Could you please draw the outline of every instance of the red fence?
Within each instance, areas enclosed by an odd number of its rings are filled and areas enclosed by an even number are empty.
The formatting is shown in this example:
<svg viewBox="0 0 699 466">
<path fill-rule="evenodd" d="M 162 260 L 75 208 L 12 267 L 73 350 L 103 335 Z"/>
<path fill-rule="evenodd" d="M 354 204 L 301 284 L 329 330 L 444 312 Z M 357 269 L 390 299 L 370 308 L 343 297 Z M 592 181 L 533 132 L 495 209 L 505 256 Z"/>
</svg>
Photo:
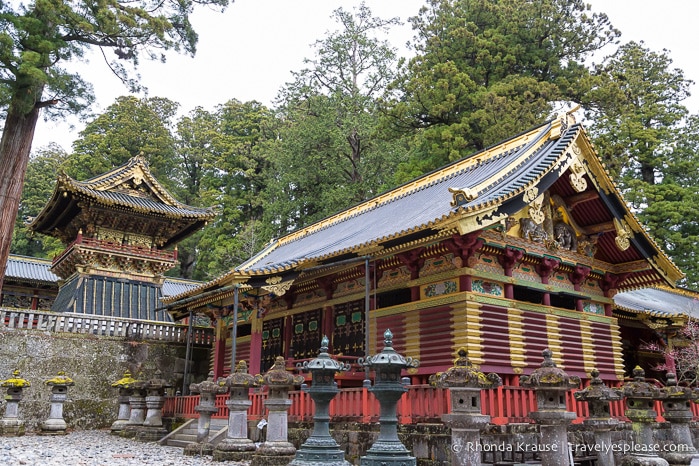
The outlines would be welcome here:
<svg viewBox="0 0 699 466">
<path fill-rule="evenodd" d="M 494 390 L 485 390 L 481 392 L 481 413 L 491 416 L 491 421 L 495 424 L 504 424 L 516 422 L 532 422 L 528 414 L 536 410 L 536 395 L 534 391 L 515 385 L 506 385 Z M 440 421 L 441 415 L 451 411 L 448 391 L 444 389 L 436 389 L 428 385 L 412 385 L 397 404 L 397 413 L 398 421 L 404 424 Z M 330 405 L 330 417 L 336 421 L 377 422 L 379 415 L 379 402 L 366 388 L 341 389 Z M 187 396 L 183 397 L 167 397 L 163 411 L 165 417 L 195 418 L 199 416 L 193 408 L 199 403 L 199 396 Z M 309 394 L 303 391 L 290 391 L 292 403 L 289 412 L 289 421 L 311 421 L 314 413 L 314 404 Z M 248 417 L 252 420 L 260 419 L 266 415 L 263 401 L 266 397 L 266 393 L 256 389 L 251 391 L 250 397 L 252 404 L 248 411 Z M 582 422 L 589 414 L 587 404 L 574 399 L 573 390 L 566 394 L 567 409 L 578 414 L 574 423 Z M 610 413 L 612 417 L 627 421 L 624 415 L 624 400 L 610 403 Z M 216 405 L 220 409 L 213 417 L 228 418 L 228 410 L 225 404 L 228 395 L 218 395 Z M 699 418 L 699 405 L 691 402 L 691 408 L 695 418 Z M 661 402 L 656 402 L 655 412 L 662 413 Z M 663 420 L 659 414 L 658 421 Z"/>
</svg>

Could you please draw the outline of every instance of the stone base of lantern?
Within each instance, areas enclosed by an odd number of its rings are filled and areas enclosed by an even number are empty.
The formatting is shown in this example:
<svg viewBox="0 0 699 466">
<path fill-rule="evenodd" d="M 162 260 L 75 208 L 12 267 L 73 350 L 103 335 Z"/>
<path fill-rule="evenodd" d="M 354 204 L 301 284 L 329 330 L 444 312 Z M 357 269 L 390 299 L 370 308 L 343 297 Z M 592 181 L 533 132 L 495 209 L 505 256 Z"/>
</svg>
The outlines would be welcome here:
<svg viewBox="0 0 699 466">
<path fill-rule="evenodd" d="M 295 457 L 296 449 L 290 442 L 276 441 L 267 441 L 260 445 L 256 452 L 253 454 L 250 466 L 287 466 Z"/>
<path fill-rule="evenodd" d="M 39 435 L 48 436 L 66 435 L 67 423 L 62 419 L 48 419 L 42 423 L 41 428 Z"/>
<path fill-rule="evenodd" d="M 249 439 L 241 439 L 227 438 L 222 440 L 215 448 L 213 454 L 214 461 L 246 461 L 250 460 L 253 453 L 255 452 L 256 448 L 255 444 Z"/>
<path fill-rule="evenodd" d="M 682 452 L 669 452 L 663 454 L 663 458 L 671 465 L 688 465 L 692 464 L 693 460 L 699 459 L 699 453 L 695 452 L 680 453 Z"/>
<path fill-rule="evenodd" d="M 131 439 L 135 438 L 138 432 L 138 431 L 142 426 L 143 425 L 133 424 L 127 424 L 122 431 L 118 431 L 118 435 L 125 438 L 131 438 Z"/>
<path fill-rule="evenodd" d="M 168 434 L 168 431 L 162 426 L 140 426 L 137 431 L 135 436 L 135 440 L 143 442 L 153 442 L 158 441 Z"/>
<path fill-rule="evenodd" d="M 618 466 L 669 466 L 669 462 L 664 459 L 657 456 L 630 455 L 629 455 L 623 457 Z"/>
<path fill-rule="evenodd" d="M 121 435 L 121 431 L 125 429 L 128 424 L 128 420 L 117 420 L 112 424 L 110 429 L 112 435 Z"/>
<path fill-rule="evenodd" d="M 16 437 L 25 435 L 26 430 L 25 425 L 23 420 L 15 419 L 0 419 L 0 436 L 5 437 Z"/>
<path fill-rule="evenodd" d="M 184 456 L 209 456 L 213 455 L 214 449 L 213 444 L 206 442 L 201 443 L 191 443 L 185 446 L 184 451 Z"/>
</svg>

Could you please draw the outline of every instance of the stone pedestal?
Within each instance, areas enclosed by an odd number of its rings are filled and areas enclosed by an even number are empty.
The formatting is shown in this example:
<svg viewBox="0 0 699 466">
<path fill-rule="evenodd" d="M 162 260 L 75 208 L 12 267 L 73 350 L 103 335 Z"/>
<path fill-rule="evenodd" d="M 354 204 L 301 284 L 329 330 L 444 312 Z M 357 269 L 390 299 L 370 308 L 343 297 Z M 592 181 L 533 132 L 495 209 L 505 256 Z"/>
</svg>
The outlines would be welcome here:
<svg viewBox="0 0 699 466">
<path fill-rule="evenodd" d="M 226 402 L 229 412 L 229 416 L 227 437 L 220 442 L 215 448 L 213 454 L 214 461 L 242 461 L 250 459 L 256 448 L 254 443 L 248 438 L 247 411 L 252 403 L 249 399 L 249 389 L 257 385 L 254 377 L 247 372 L 247 363 L 242 359 L 236 367 L 236 371 L 227 378 L 225 384 L 229 392 L 229 398 Z"/>
<path fill-rule="evenodd" d="M 576 376 L 570 376 L 562 370 L 557 367 L 552 358 L 552 353 L 548 348 L 543 351 L 544 360 L 540 368 L 533 371 L 531 375 L 519 377 L 521 386 L 535 390 L 537 397 L 537 411 L 529 415 L 540 427 L 540 443 L 539 447 L 541 463 L 545 465 L 571 466 L 567 432 L 567 425 L 576 418 L 576 414 L 566 410 L 565 395 L 567 391 L 580 386 L 580 379 Z"/>
<path fill-rule="evenodd" d="M 123 378 L 113 383 L 112 386 L 118 389 L 118 411 L 117 420 L 111 425 L 111 433 L 118 436 L 125 428 L 129 421 L 131 412 L 130 403 L 130 398 L 133 393 L 132 384 L 137 381 L 132 378 L 130 372 L 126 371 Z"/>
<path fill-rule="evenodd" d="M 145 381 L 137 380 L 131 384 L 131 394 L 129 397 L 129 407 L 130 413 L 129 418 L 123 430 L 119 431 L 121 436 L 129 438 L 135 438 L 138 431 L 143 425 L 146 413 L 146 399 Z"/>
<path fill-rule="evenodd" d="M 323 335 L 319 356 L 309 362 L 305 361 L 302 366 L 304 370 L 311 372 L 312 378 L 312 383 L 310 388 L 302 386 L 310 395 L 315 404 L 314 423 L 314 429 L 311 435 L 296 453 L 296 458 L 292 461 L 291 466 L 317 466 L 321 465 L 344 466 L 350 466 L 338 444 L 330 434 L 329 425 L 330 420 L 329 411 L 329 404 L 339 391 L 335 379 L 335 373 L 349 370 L 349 366 L 332 359 L 328 353 L 329 339 Z"/>
<path fill-rule="evenodd" d="M 583 425 L 594 433 L 595 445 L 597 453 L 597 462 L 598 466 L 615 466 L 613 453 L 611 446 L 611 429 L 617 425 L 618 421 L 610 416 L 609 402 L 620 400 L 622 396 L 619 389 L 613 389 L 605 386 L 603 382 L 599 377 L 599 372 L 595 368 L 591 373 L 591 381 L 589 386 L 584 389 L 579 391 L 574 394 L 575 400 L 587 402 L 589 410 L 589 415 L 587 419 L 583 421 Z"/>
<path fill-rule="evenodd" d="M 0 386 L 7 389 L 5 397 L 6 405 L 5 413 L 2 419 L 0 419 L 0 436 L 9 437 L 23 436 L 26 430 L 24 420 L 19 419 L 19 404 L 22 398 L 24 388 L 31 385 L 27 380 L 20 378 L 20 370 L 14 370 L 12 378 L 2 381 Z"/>
<path fill-rule="evenodd" d="M 497 374 L 490 374 L 486 375 L 474 369 L 468 357 L 466 349 L 462 347 L 457 352 L 458 357 L 454 362 L 454 366 L 443 373 L 436 374 L 430 382 L 437 387 L 449 389 L 452 409 L 452 413 L 443 415 L 442 420 L 452 431 L 451 458 L 451 465 L 456 466 L 475 466 L 481 464 L 482 456 L 480 448 L 480 432 L 490 421 L 490 416 L 481 414 L 481 390 L 496 388 L 503 383 Z"/>
<path fill-rule="evenodd" d="M 209 372 L 207 380 L 197 384 L 190 384 L 190 393 L 199 393 L 200 397 L 199 404 L 194 408 L 199 414 L 197 429 L 197 442 L 186 446 L 184 450 L 184 454 L 189 456 L 198 455 L 213 455 L 214 446 L 209 441 L 211 418 L 219 409 L 215 406 L 217 393 L 225 393 L 226 388 L 213 381 L 213 372 Z"/>
<path fill-rule="evenodd" d="M 668 466 L 668 462 L 655 453 L 657 444 L 654 440 L 652 424 L 656 421 L 657 413 L 654 408 L 656 399 L 661 400 L 665 398 L 665 394 L 660 389 L 645 381 L 645 373 L 643 369 L 637 366 L 633 372 L 633 380 L 625 383 L 621 388 L 622 392 L 626 399 L 626 408 L 625 415 L 632 421 L 632 430 L 634 435 L 632 441 L 633 451 L 622 458 L 620 466 Z"/>
<path fill-rule="evenodd" d="M 64 372 L 59 372 L 57 377 L 47 380 L 46 384 L 50 386 L 52 391 L 50 398 L 50 411 L 49 418 L 41 424 L 41 435 L 66 435 L 67 424 L 63 418 L 63 406 L 68 397 L 68 387 L 75 384 L 70 378 L 66 377 Z"/>
<path fill-rule="evenodd" d="M 173 385 L 160 377 L 160 372 L 158 369 L 154 378 L 147 380 L 144 387 L 146 391 L 145 403 L 146 407 L 146 413 L 145 418 L 141 426 L 137 428 L 136 440 L 145 442 L 158 441 L 168 433 L 164 426 L 162 420 L 162 409 L 165 399 L 165 390 Z"/>
<path fill-rule="evenodd" d="M 268 419 L 266 440 L 259 447 L 252 457 L 251 466 L 278 466 L 287 465 L 294 457 L 296 449 L 288 440 L 288 411 L 292 403 L 288 396 L 288 392 L 293 386 L 298 385 L 303 381 L 303 377 L 290 374 L 285 370 L 285 363 L 283 357 L 277 357 L 273 366 L 264 376 L 258 376 L 255 381 L 260 385 L 266 385 L 269 391 L 268 396 L 264 403 L 269 412 Z"/>
<path fill-rule="evenodd" d="M 375 372 L 375 385 L 369 389 L 380 402 L 380 428 L 379 437 L 367 451 L 367 455 L 360 458 L 360 466 L 416 466 L 416 458 L 411 455 L 409 450 L 401 443 L 397 435 L 397 423 L 396 406 L 398 401 L 407 390 L 406 383 L 401 378 L 401 370 L 418 366 L 419 362 L 410 358 L 406 358 L 399 354 L 393 349 L 392 342 L 393 334 L 387 329 L 384 334 L 384 349 L 374 357 L 370 356 L 360 362 Z"/>
<path fill-rule="evenodd" d="M 695 459 L 699 458 L 699 453 L 694 446 L 692 436 L 689 425 L 693 418 L 693 414 L 691 410 L 690 403 L 697 399 L 697 392 L 687 387 L 681 387 L 677 385 L 677 380 L 674 373 L 667 373 L 667 378 L 666 387 L 664 387 L 666 398 L 662 403 L 663 407 L 663 416 L 667 422 L 671 424 L 672 447 L 673 451 L 663 451 L 661 455 L 669 464 L 688 465 Z"/>
</svg>

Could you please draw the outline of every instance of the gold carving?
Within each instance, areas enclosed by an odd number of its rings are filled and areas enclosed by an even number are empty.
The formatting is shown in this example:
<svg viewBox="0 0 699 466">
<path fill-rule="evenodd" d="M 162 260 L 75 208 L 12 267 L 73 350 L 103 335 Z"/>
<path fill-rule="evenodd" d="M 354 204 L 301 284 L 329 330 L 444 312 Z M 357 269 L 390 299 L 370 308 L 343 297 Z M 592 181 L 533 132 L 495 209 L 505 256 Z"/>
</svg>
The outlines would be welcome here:
<svg viewBox="0 0 699 466">
<path fill-rule="evenodd" d="M 579 160 L 576 160 L 571 166 L 570 182 L 572 187 L 578 192 L 584 192 L 587 188 L 587 182 L 584 178 L 585 170 L 582 164 Z"/>
<path fill-rule="evenodd" d="M 260 286 L 262 289 L 273 293 L 277 296 L 284 295 L 290 288 L 293 283 L 293 279 L 282 283 L 282 278 L 278 276 L 274 276 L 276 277 L 271 277 L 266 280 L 267 285 Z"/>
<path fill-rule="evenodd" d="M 630 246 L 630 239 L 633 233 L 627 223 L 616 218 L 614 218 L 614 224 L 616 231 L 617 235 L 615 238 L 615 242 L 618 248 L 622 251 L 627 250 Z"/>
<path fill-rule="evenodd" d="M 538 188 L 535 186 L 530 189 L 526 191 L 523 197 L 523 201 L 528 204 L 535 200 L 537 200 L 536 199 L 538 195 Z"/>
<path fill-rule="evenodd" d="M 453 188 L 449 188 L 449 191 L 453 194 L 453 198 L 451 204 L 454 207 L 474 200 L 477 196 L 477 192 L 469 188 L 461 188 L 457 189 Z"/>
<path fill-rule="evenodd" d="M 537 225 L 541 225 L 544 221 L 546 217 L 542 209 L 543 205 L 544 197 L 543 193 L 529 203 L 530 208 L 528 212 L 530 217 Z"/>
</svg>

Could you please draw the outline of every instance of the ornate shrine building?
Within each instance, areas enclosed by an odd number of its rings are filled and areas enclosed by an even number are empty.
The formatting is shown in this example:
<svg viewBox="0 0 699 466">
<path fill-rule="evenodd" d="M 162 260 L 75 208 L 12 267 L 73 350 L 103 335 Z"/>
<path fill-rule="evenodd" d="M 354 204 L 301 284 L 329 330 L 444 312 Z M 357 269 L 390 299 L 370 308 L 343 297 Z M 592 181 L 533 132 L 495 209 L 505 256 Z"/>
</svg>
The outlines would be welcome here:
<svg viewBox="0 0 699 466">
<path fill-rule="evenodd" d="M 330 351 L 350 360 L 379 351 L 383 332 L 390 327 L 397 352 L 420 360 L 420 367 L 411 370 L 412 383 L 424 383 L 428 376 L 451 366 L 455 349 L 465 346 L 474 365 L 507 377 L 530 373 L 541 364 L 542 349 L 550 347 L 558 364 L 570 374 L 586 378 L 594 367 L 610 382 L 625 377 L 624 340 L 628 339 L 614 308 L 615 293 L 663 285 L 671 290 L 683 274 L 656 245 L 629 209 L 598 158 L 583 127 L 567 114 L 558 118 L 293 233 L 272 241 L 265 249 L 226 275 L 164 301 L 176 319 L 191 312 L 209 315 L 216 324 L 215 356 L 212 363 L 216 378 L 229 372 L 233 358 L 248 360 L 251 373 L 263 372 L 279 354 L 292 361 L 316 357 L 322 334 L 330 337 Z M 339 380 L 345 387 L 361 383 L 363 375 L 359 369 Z"/>
<path fill-rule="evenodd" d="M 164 273 L 176 265 L 177 255 L 175 244 L 201 228 L 217 214 L 213 209 L 187 206 L 174 199 L 152 175 L 144 158 L 138 155 L 125 164 L 97 177 L 81 182 L 60 173 L 53 195 L 45 207 L 29 225 L 30 230 L 59 238 L 67 248 L 54 259 L 50 271 L 60 278 L 60 286 L 51 306 L 53 311 L 91 314 L 145 320 L 172 320 L 167 312 L 155 312 L 161 305 Z"/>
</svg>

